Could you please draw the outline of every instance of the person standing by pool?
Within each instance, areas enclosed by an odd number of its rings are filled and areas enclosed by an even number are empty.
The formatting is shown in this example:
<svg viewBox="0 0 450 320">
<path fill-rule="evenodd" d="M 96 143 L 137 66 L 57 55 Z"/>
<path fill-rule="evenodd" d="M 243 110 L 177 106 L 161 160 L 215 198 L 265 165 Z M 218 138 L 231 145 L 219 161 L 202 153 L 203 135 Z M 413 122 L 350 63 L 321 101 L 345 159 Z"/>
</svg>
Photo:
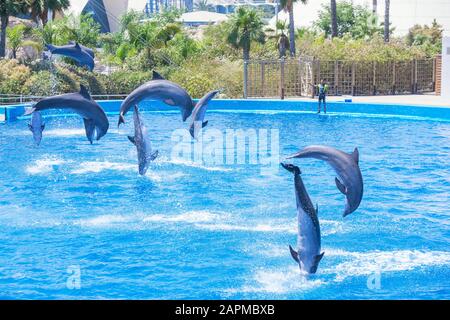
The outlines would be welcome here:
<svg viewBox="0 0 450 320">
<path fill-rule="evenodd" d="M 322 78 L 320 82 L 318 85 L 314 85 L 312 84 L 314 88 L 317 88 L 318 90 L 319 95 L 318 96 L 318 112 L 316 113 L 320 113 L 321 111 L 321 104 L 323 100 L 324 108 L 324 113 L 326 113 L 326 95 L 328 91 L 328 85 L 326 84 L 325 83 L 323 79 Z"/>
</svg>

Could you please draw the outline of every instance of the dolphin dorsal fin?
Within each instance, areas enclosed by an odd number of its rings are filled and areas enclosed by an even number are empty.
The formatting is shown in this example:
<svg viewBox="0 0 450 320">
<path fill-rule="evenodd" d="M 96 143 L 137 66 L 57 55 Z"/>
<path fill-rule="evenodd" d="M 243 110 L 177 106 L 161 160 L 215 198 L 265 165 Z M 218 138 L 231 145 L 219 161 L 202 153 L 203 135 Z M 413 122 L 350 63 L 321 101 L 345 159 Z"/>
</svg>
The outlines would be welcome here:
<svg viewBox="0 0 450 320">
<path fill-rule="evenodd" d="M 80 84 L 80 91 L 79 93 L 84 97 L 90 100 L 91 98 L 91 97 L 88 90 L 87 89 L 84 85 Z"/>
<path fill-rule="evenodd" d="M 335 181 L 336 185 L 340 192 L 344 194 L 345 196 L 347 193 L 347 189 L 338 178 L 335 177 Z"/>
<path fill-rule="evenodd" d="M 296 262 L 299 263 L 299 259 L 298 254 L 289 244 L 289 247 L 291 255 Z"/>
<path fill-rule="evenodd" d="M 324 255 L 324 253 L 323 251 L 320 255 L 316 255 L 315 258 L 316 265 L 320 262 Z"/>
<path fill-rule="evenodd" d="M 78 42 L 75 42 L 74 45 L 75 48 L 80 49 L 81 49 L 81 48 Z"/>
<path fill-rule="evenodd" d="M 153 70 L 152 75 L 152 80 L 165 80 L 165 78 L 160 74 L 156 71 Z"/>
<path fill-rule="evenodd" d="M 359 163 L 359 153 L 358 148 L 355 148 L 351 155 L 351 156 L 358 165 Z"/>
</svg>

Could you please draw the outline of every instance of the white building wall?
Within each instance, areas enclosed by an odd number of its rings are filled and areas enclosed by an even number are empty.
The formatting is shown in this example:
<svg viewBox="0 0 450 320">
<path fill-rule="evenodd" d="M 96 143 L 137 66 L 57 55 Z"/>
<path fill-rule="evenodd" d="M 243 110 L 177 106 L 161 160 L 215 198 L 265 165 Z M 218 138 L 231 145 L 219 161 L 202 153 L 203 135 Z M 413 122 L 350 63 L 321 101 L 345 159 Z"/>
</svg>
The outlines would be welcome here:
<svg viewBox="0 0 450 320">
<path fill-rule="evenodd" d="M 446 34 L 443 38 L 442 51 L 442 70 L 441 95 L 442 97 L 450 99 L 450 36 Z"/>
</svg>

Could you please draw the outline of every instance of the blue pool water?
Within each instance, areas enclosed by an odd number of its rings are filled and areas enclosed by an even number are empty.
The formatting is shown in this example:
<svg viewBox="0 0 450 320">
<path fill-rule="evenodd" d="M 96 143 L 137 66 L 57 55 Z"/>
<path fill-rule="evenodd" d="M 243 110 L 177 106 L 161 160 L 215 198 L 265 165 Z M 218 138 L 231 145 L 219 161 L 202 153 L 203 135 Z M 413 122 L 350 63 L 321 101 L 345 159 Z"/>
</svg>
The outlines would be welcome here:
<svg viewBox="0 0 450 320">
<path fill-rule="evenodd" d="M 209 110 L 207 129 L 279 129 L 280 155 L 285 156 L 309 144 L 325 144 L 350 152 L 357 146 L 360 152 L 360 164 L 365 184 L 365 193 L 360 209 L 343 219 L 344 198 L 335 187 L 333 170 L 318 160 L 295 160 L 303 172 L 303 178 L 313 202 L 318 202 L 324 257 L 315 276 L 304 278 L 288 252 L 288 244 L 296 244 L 296 208 L 292 175 L 283 170 L 262 172 L 260 165 L 248 164 L 232 165 L 196 163 L 171 159 L 173 130 L 186 127 L 177 110 L 165 112 L 146 112 L 144 116 L 154 148 L 160 149 L 160 156 L 143 178 L 137 174 L 136 150 L 126 137 L 133 129 L 131 113 L 124 128 L 116 129 L 117 115 L 110 114 L 111 131 L 94 145 L 88 145 L 80 117 L 48 117 L 41 146 L 35 147 L 25 119 L 0 125 L 0 298 L 53 299 L 108 298 L 163 299 L 397 299 L 411 298 L 450 299 L 450 123 L 447 119 L 338 112 L 319 116 L 311 112 Z M 68 282 L 79 270 L 79 289 L 71 287 Z"/>
</svg>

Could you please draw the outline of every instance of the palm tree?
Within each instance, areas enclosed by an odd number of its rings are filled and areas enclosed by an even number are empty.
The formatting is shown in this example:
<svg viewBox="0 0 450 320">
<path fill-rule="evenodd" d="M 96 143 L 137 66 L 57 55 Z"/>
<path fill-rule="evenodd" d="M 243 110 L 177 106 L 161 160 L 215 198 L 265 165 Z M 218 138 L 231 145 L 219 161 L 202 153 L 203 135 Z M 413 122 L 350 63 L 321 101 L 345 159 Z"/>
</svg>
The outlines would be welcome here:
<svg viewBox="0 0 450 320">
<path fill-rule="evenodd" d="M 384 27 L 384 40 L 385 42 L 389 42 L 390 32 L 390 0 L 385 0 L 385 8 Z"/>
<path fill-rule="evenodd" d="M 66 9 L 70 7 L 70 0 L 31 0 L 30 6 L 32 19 L 37 22 L 41 21 L 43 25 L 46 25 L 48 21 L 48 15 L 50 9 L 52 12 L 52 18 L 54 18 L 56 11 L 60 11 Z"/>
<path fill-rule="evenodd" d="M 295 33 L 294 14 L 293 10 L 294 4 L 295 2 L 299 1 L 303 4 L 307 4 L 307 0 L 280 0 L 280 4 L 283 9 L 289 13 L 289 31 L 290 51 L 291 57 L 294 57 L 296 53 L 295 44 Z"/>
<path fill-rule="evenodd" d="M 194 4 L 194 9 L 195 7 L 196 11 L 208 11 L 208 10 L 210 6 L 208 3 L 208 0 L 199 0 Z"/>
<path fill-rule="evenodd" d="M 279 52 L 279 57 L 281 58 L 286 56 L 286 50 L 289 46 L 289 40 L 286 34 L 288 31 L 289 27 L 286 21 L 282 20 L 278 20 L 276 23 L 275 29 L 273 29 L 269 28 L 265 30 L 269 33 L 269 38 L 273 39 L 276 41 L 278 50 Z"/>
<path fill-rule="evenodd" d="M 227 41 L 236 48 L 242 48 L 243 52 L 243 58 L 246 62 L 250 57 L 250 49 L 252 40 L 260 43 L 264 43 L 265 39 L 263 28 L 264 24 L 260 15 L 257 11 L 249 7 L 240 6 L 230 18 L 230 19 L 227 23 L 228 30 Z"/>
<path fill-rule="evenodd" d="M 14 26 L 16 27 L 8 28 L 7 31 L 8 46 L 12 53 L 12 58 L 15 59 L 17 58 L 17 53 L 18 49 L 22 46 L 25 33 L 26 29 L 25 25 L 18 25 Z"/>
<path fill-rule="evenodd" d="M 331 0 L 330 6 L 331 12 L 331 22 L 332 38 L 337 37 L 338 35 L 337 15 L 337 13 L 336 0 Z"/>
<path fill-rule="evenodd" d="M 9 17 L 15 15 L 26 12 L 27 8 L 28 2 L 23 0 L 2 0 L 0 7 L 0 57 L 5 57 L 6 49 L 6 31 L 9 21 Z"/>
</svg>

